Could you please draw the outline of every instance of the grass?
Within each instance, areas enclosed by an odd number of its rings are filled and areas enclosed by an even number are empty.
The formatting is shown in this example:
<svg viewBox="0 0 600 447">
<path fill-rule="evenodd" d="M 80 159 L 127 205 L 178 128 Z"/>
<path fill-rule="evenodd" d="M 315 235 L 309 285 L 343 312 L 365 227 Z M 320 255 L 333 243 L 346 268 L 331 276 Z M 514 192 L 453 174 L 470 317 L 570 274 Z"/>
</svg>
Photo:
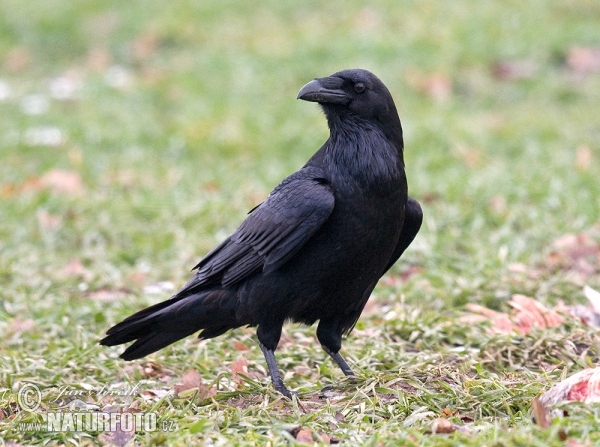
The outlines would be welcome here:
<svg viewBox="0 0 600 447">
<path fill-rule="evenodd" d="M 25 445 L 95 445 L 120 441 L 95 432 L 21 432 L 19 423 L 41 421 L 40 414 L 17 411 L 17 390 L 28 381 L 40 386 L 46 407 L 62 388 L 88 391 L 89 399 L 104 405 L 127 405 L 177 423 L 177 431 L 137 432 L 135 442 L 156 445 L 293 445 L 301 427 L 346 445 L 501 446 L 564 445 L 564 434 L 582 443 L 600 444 L 598 407 L 570 403 L 566 418 L 555 418 L 548 429 L 531 421 L 531 399 L 562 379 L 598 361 L 599 332 L 576 321 L 524 335 L 494 335 L 486 323 L 466 324 L 459 319 L 469 302 L 504 310 L 512 293 L 526 294 L 548 305 L 584 303 L 582 285 L 600 288 L 597 264 L 593 273 L 548 265 L 555 239 L 583 232 L 598 240 L 600 145 L 600 75 L 566 63 L 570 50 L 600 44 L 600 7 L 596 1 L 467 2 L 377 1 L 368 3 L 276 2 L 83 2 L 5 0 L 0 21 L 0 335 L 0 439 Z M 359 373 L 357 384 L 346 383 L 315 342 L 314 329 L 287 325 L 277 357 L 288 385 L 299 392 L 299 401 L 289 402 L 273 391 L 251 329 L 239 329 L 207 343 L 190 338 L 139 361 L 127 363 L 116 358 L 120 350 L 100 347 L 96 343 L 109 326 L 148 304 L 160 301 L 189 277 L 188 269 L 241 222 L 247 211 L 261 201 L 281 178 L 299 168 L 327 137 L 326 123 L 315 105 L 295 101 L 295 94 L 307 80 L 349 67 L 368 68 L 382 78 L 395 97 L 405 132 L 407 169 L 411 194 L 423 203 L 425 223 L 413 246 L 375 291 L 370 305 L 344 345 L 344 353 Z M 201 392 L 185 391 L 164 397 L 191 369 L 201 374 Z M 442 414 L 469 431 L 432 435 L 431 422 Z M 127 398 L 98 395 L 104 386 L 116 391 L 140 384 L 140 392 Z M 248 371 L 235 381 L 232 370 L 242 355 Z M 505 62 L 514 75 L 494 75 Z M 82 182 L 69 183 L 66 173 L 75 173 Z"/>
</svg>

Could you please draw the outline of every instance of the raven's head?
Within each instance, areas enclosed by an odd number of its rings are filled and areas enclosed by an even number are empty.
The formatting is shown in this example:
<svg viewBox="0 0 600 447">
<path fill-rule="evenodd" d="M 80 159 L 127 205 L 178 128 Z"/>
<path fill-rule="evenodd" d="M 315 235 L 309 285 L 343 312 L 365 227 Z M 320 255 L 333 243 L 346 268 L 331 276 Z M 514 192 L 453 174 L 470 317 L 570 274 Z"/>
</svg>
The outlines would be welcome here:
<svg viewBox="0 0 600 447">
<path fill-rule="evenodd" d="M 351 121 L 356 119 L 368 121 L 380 127 L 388 137 L 402 147 L 402 131 L 400 122 L 393 99 L 389 91 L 379 78 L 369 71 L 361 69 L 350 69 L 337 72 L 328 77 L 318 78 L 305 85 L 299 92 L 297 98 L 308 101 L 320 103 L 330 123 L 335 123 L 338 118 L 346 118 Z"/>
</svg>

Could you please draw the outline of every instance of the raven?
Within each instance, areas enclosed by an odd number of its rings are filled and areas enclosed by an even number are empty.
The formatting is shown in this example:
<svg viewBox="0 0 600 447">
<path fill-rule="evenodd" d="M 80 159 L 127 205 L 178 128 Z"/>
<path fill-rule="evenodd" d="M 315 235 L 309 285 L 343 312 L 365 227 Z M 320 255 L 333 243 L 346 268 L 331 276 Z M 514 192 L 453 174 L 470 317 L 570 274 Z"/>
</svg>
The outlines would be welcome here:
<svg viewBox="0 0 600 447">
<path fill-rule="evenodd" d="M 327 119 L 330 132 L 329 138 L 301 169 L 284 179 L 263 202 L 253 209 L 235 232 L 205 256 L 194 268 L 196 272 L 189 282 L 170 299 L 137 312 L 109 329 L 100 344 L 110 346 L 136 341 L 120 355 L 125 360 L 137 359 L 201 330 L 198 338 L 209 339 L 241 326 L 257 327 L 257 337 L 276 390 L 290 398 L 292 393 L 284 386 L 274 355 L 285 321 L 291 321 L 311 325 L 319 321 L 316 333 L 321 346 L 347 376 L 354 374 L 340 353 L 342 336 L 352 330 L 378 280 L 398 259 L 414 239 L 422 224 L 422 212 L 419 203 L 408 195 L 404 165 L 402 128 L 391 94 L 378 77 L 366 70 L 350 69 L 310 81 L 299 91 L 297 99 L 319 103 Z"/>
</svg>

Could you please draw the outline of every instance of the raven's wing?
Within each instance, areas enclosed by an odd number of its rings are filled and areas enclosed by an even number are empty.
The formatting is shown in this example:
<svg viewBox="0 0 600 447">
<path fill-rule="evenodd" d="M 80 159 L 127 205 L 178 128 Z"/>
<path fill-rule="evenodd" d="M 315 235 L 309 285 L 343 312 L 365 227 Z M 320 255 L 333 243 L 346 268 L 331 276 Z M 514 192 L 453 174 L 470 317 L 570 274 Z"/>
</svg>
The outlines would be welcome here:
<svg viewBox="0 0 600 447">
<path fill-rule="evenodd" d="M 399 240 L 393 253 L 384 271 L 385 274 L 391 267 L 401 256 L 406 249 L 412 242 L 416 236 L 421 226 L 423 218 L 422 210 L 420 204 L 416 200 L 409 196 L 406 204 L 404 221 Z"/>
<path fill-rule="evenodd" d="M 271 193 L 264 202 L 255 208 L 235 232 L 202 259 L 194 268 L 198 270 L 194 277 L 182 288 L 174 298 L 189 294 L 207 286 L 216 285 L 228 286 L 235 284 L 260 271 L 267 273 L 276 270 L 293 257 L 328 218 L 334 207 L 334 195 L 323 170 L 315 167 L 305 167 L 283 180 Z"/>
</svg>

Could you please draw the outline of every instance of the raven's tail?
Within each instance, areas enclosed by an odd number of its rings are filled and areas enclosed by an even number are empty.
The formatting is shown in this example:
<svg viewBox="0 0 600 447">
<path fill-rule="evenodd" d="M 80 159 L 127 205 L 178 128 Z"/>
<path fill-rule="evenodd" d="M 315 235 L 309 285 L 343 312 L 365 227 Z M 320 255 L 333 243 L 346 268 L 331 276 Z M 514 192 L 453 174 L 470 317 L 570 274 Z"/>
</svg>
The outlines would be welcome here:
<svg viewBox="0 0 600 447">
<path fill-rule="evenodd" d="M 234 291 L 214 290 L 179 298 L 175 298 L 153 305 L 134 314 L 114 326 L 107 331 L 107 336 L 100 341 L 101 345 L 114 346 L 136 340 L 119 356 L 127 361 L 139 358 L 156 351 L 196 332 L 202 330 L 199 337 L 205 339 L 218 336 L 230 329 L 241 326 L 235 316 L 235 305 L 236 299 Z"/>
</svg>

